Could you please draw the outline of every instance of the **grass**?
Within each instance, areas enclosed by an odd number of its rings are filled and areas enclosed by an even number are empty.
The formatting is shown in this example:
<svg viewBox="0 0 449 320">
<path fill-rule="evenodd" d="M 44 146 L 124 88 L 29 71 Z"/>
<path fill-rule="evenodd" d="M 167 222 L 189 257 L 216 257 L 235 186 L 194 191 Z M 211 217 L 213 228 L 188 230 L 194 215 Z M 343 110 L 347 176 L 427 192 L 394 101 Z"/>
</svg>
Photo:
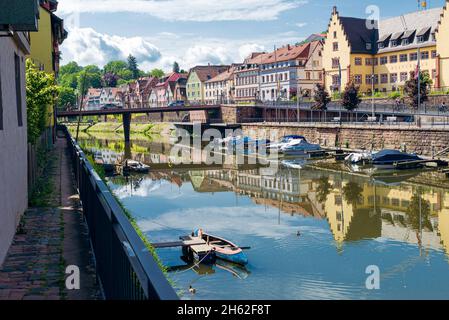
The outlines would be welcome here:
<svg viewBox="0 0 449 320">
<path fill-rule="evenodd" d="M 31 194 L 29 198 L 29 206 L 41 208 L 50 206 L 53 199 L 52 197 L 54 192 L 54 183 L 51 177 L 51 169 L 54 164 L 56 159 L 55 155 L 48 151 L 44 148 L 39 148 L 37 152 L 37 165 L 40 171 L 42 168 L 42 175 L 38 178 Z"/>
<path fill-rule="evenodd" d="M 152 255 L 159 267 L 165 275 L 171 284 L 173 284 L 171 280 L 167 277 L 167 268 L 163 264 L 160 258 L 157 254 L 155 249 L 150 242 L 142 230 L 141 230 L 132 214 L 128 211 L 120 200 L 115 196 L 111 190 L 110 191 L 124 212 L 126 216 L 135 230 L 138 235 L 141 239 L 148 250 Z M 93 155 L 86 150 L 86 156 L 89 161 L 99 176 L 105 183 L 108 188 L 109 187 L 105 179 L 105 173 L 104 168 L 100 165 L 96 164 L 94 161 Z"/>
</svg>

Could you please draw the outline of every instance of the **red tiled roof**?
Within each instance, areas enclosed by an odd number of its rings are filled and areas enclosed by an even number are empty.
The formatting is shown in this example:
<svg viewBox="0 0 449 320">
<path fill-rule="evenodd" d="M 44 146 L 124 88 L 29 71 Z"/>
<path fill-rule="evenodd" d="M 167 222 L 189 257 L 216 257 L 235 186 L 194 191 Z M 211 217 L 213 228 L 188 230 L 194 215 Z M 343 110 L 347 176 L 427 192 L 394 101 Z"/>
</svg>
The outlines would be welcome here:
<svg viewBox="0 0 449 320">
<path fill-rule="evenodd" d="M 233 75 L 236 68 L 237 67 L 233 66 L 231 68 L 219 74 L 213 78 L 205 82 L 208 83 L 212 83 L 217 82 L 226 81 L 232 78 Z"/>
<path fill-rule="evenodd" d="M 205 82 L 215 77 L 221 73 L 229 69 L 231 67 L 225 65 L 215 66 L 209 65 L 211 66 L 197 66 L 193 68 L 190 72 L 195 72 L 200 80 L 201 82 Z"/>
<path fill-rule="evenodd" d="M 307 59 L 309 54 L 310 48 L 310 42 L 305 44 L 296 46 L 288 45 L 282 48 L 280 48 L 275 51 L 261 55 L 252 60 L 250 63 L 266 64 L 270 63 L 287 61 L 301 59 Z"/>
</svg>

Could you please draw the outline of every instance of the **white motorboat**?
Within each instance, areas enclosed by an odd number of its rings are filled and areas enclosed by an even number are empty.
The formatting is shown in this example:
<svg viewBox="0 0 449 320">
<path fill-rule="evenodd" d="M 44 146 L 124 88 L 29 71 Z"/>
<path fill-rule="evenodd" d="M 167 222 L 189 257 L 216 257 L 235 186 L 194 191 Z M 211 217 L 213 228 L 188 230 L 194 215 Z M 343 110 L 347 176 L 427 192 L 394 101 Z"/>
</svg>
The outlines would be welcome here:
<svg viewBox="0 0 449 320">
<path fill-rule="evenodd" d="M 282 148 L 285 147 L 289 147 L 287 146 L 293 145 L 303 140 L 306 141 L 305 137 L 298 135 L 287 135 L 282 138 L 278 143 L 274 143 L 269 145 L 268 150 L 271 153 L 280 153 Z"/>
<path fill-rule="evenodd" d="M 321 145 L 308 143 L 305 139 L 302 139 L 297 141 L 286 146 L 282 147 L 280 151 L 286 156 L 309 156 L 307 157 L 318 156 L 324 154 L 324 152 L 320 146 Z"/>
<path fill-rule="evenodd" d="M 149 166 L 142 163 L 138 161 L 127 159 L 129 160 L 125 160 L 123 164 L 123 169 L 124 171 L 142 173 L 148 173 L 150 168 Z"/>
<path fill-rule="evenodd" d="M 372 154 L 368 152 L 362 152 L 360 153 L 351 153 L 347 156 L 345 158 L 345 162 L 352 164 L 357 164 L 370 163 L 372 160 Z"/>
</svg>

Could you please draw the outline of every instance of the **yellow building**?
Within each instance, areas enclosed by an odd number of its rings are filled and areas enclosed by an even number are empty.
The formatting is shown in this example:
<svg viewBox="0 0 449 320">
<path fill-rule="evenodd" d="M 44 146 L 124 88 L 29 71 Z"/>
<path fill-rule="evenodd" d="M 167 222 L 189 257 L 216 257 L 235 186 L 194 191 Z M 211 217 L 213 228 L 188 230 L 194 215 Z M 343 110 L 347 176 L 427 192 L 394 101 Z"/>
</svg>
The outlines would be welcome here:
<svg viewBox="0 0 449 320">
<path fill-rule="evenodd" d="M 437 50 L 437 61 L 438 59 L 437 68 L 438 66 L 437 72 L 439 76 L 436 85 L 438 87 L 444 88 L 446 92 L 449 88 L 449 30 L 449 1 L 446 1 L 446 4 L 443 10 L 439 24 L 436 32 Z"/>
<path fill-rule="evenodd" d="M 400 90 L 416 71 L 419 59 L 422 72 L 426 72 L 432 77 L 434 87 L 440 87 L 440 83 L 449 83 L 449 61 L 443 58 L 449 56 L 449 45 L 447 41 L 441 40 L 437 43 L 437 39 L 448 39 L 449 33 L 449 16 L 445 7 L 415 12 L 379 21 L 348 17 L 341 17 L 335 6 L 328 26 L 328 31 L 323 50 L 323 67 L 325 71 L 325 87 L 331 91 L 343 90 L 346 84 L 353 80 L 358 85 L 363 93 L 368 93 L 373 90 L 386 92 Z M 445 69 L 438 66 L 440 61 L 448 64 Z M 437 32 L 440 23 L 440 29 L 439 36 Z"/>
<path fill-rule="evenodd" d="M 40 0 L 39 16 L 40 14 L 38 32 L 32 33 L 30 37 L 31 49 L 29 57 L 40 70 L 52 74 L 57 78 L 59 70 L 60 56 L 59 47 L 67 36 L 67 33 L 64 29 L 63 24 L 63 20 L 56 16 L 54 13 L 57 9 L 58 2 L 55 0 Z M 54 106 L 48 106 L 48 117 L 47 126 L 54 129 Z M 53 138 L 55 133 L 53 129 Z"/>
</svg>

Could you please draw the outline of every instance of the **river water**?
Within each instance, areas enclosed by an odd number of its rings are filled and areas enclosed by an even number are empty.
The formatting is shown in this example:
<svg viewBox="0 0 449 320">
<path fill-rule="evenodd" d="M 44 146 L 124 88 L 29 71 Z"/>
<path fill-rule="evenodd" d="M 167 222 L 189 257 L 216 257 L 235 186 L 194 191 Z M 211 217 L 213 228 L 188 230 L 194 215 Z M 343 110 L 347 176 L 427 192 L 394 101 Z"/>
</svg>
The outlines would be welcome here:
<svg viewBox="0 0 449 320">
<path fill-rule="evenodd" d="M 332 161 L 324 163 L 311 162 L 303 169 L 280 168 L 276 170 L 258 165 L 174 165 L 170 156 L 171 144 L 158 143 L 139 136 L 128 146 L 117 136 L 97 137 L 83 136 L 80 143 L 85 150 L 102 157 L 107 162 L 120 162 L 125 158 L 132 158 L 151 165 L 150 174 L 108 177 L 108 183 L 114 193 L 134 216 L 151 243 L 175 241 L 180 237 L 200 228 L 245 247 L 249 262 L 245 268 L 218 260 L 215 265 L 196 265 L 182 259 L 180 248 L 158 249 L 158 254 L 169 269 L 169 275 L 182 299 L 449 299 L 449 182 L 437 172 L 407 172 L 394 177 L 374 178 L 359 172 L 355 173 Z M 190 285 L 197 290 L 195 294 L 188 293 Z M 371 284 L 380 284 L 376 289 L 366 285 Z"/>
</svg>

